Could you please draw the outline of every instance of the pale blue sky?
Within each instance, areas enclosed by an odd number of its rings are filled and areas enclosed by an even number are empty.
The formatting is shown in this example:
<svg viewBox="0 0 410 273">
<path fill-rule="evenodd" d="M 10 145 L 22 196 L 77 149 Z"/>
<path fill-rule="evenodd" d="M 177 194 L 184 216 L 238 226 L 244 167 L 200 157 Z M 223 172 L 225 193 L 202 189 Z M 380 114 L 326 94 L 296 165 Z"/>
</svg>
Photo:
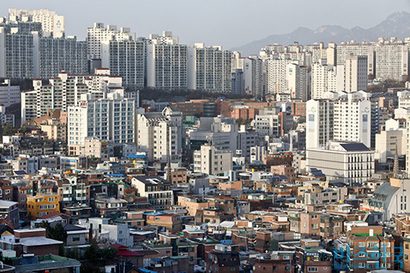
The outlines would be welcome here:
<svg viewBox="0 0 410 273">
<path fill-rule="evenodd" d="M 322 25 L 339 25 L 349 28 L 356 26 L 367 28 L 376 25 L 392 13 L 396 11 L 410 11 L 410 0 L 285 0 L 279 1 L 273 0 L 141 0 L 7 0 L 1 0 L 0 15 L 6 17 L 8 8 L 29 9 L 29 10 L 46 8 L 66 17 L 66 35 L 75 35 L 81 39 L 85 38 L 87 27 L 92 26 L 93 22 L 100 22 L 130 27 L 139 36 L 147 36 L 151 33 L 159 33 L 163 30 L 169 30 L 180 37 L 180 42 L 190 44 L 197 42 L 204 42 L 208 45 L 221 45 L 227 49 L 245 44 L 252 41 L 261 39 L 273 34 L 280 34 L 290 32 L 300 26 L 308 27 L 314 29 Z"/>
</svg>

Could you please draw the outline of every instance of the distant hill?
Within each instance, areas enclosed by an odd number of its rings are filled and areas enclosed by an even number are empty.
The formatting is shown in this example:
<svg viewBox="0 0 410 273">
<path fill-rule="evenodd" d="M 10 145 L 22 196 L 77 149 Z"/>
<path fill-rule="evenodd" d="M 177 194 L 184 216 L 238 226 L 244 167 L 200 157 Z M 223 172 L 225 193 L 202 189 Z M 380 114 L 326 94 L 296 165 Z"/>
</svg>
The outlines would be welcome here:
<svg viewBox="0 0 410 273">
<path fill-rule="evenodd" d="M 391 37 L 396 37 L 403 40 L 406 37 L 410 37 L 410 13 L 406 12 L 395 12 L 389 16 L 383 21 L 377 25 L 368 29 L 364 29 L 360 27 L 355 27 L 351 29 L 347 29 L 340 26 L 328 25 L 322 26 L 315 30 L 303 27 L 300 27 L 291 33 L 278 35 L 271 35 L 264 39 L 256 41 L 254 41 L 243 46 L 231 49 L 237 51 L 241 52 L 243 56 L 258 54 L 260 49 L 268 45 L 275 43 L 283 45 L 288 45 L 292 44 L 296 41 L 303 45 L 311 44 L 317 42 L 322 42 L 327 43 L 332 42 L 339 43 L 341 42 L 355 40 L 359 42 L 366 41 L 372 41 L 376 40 L 380 37 L 390 38 Z"/>
</svg>

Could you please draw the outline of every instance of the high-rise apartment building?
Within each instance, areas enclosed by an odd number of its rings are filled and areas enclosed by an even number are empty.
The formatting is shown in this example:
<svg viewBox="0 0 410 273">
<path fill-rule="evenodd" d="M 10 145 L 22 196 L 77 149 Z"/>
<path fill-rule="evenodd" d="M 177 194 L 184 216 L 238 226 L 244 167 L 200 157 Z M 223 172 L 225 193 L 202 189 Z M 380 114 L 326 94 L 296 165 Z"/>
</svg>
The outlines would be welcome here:
<svg viewBox="0 0 410 273">
<path fill-rule="evenodd" d="M 95 94 L 96 97 L 103 98 L 105 93 L 113 92 L 111 91 L 114 90 L 122 89 L 122 81 L 121 77 L 115 76 L 110 76 L 110 71 L 107 69 L 98 69 L 94 75 L 90 75 L 86 74 L 82 75 L 70 75 L 65 72 L 60 72 L 57 77 L 49 80 L 49 84 L 43 85 L 42 80 L 38 79 L 33 80 L 34 90 L 21 93 L 21 100 L 22 104 L 21 111 L 22 123 L 23 123 L 34 118 L 38 118 L 46 115 L 49 109 L 60 109 L 65 112 L 67 111 L 70 105 L 77 105 L 81 99 L 81 95 L 91 92 Z"/>
<path fill-rule="evenodd" d="M 112 140 L 114 144 L 123 144 L 134 143 L 135 139 L 135 117 L 137 104 L 135 100 L 124 98 L 119 92 L 107 93 L 103 98 L 97 98 L 91 93 L 80 96 L 83 100 L 77 105 L 68 107 L 68 138 L 67 136 L 68 145 L 84 145 L 85 138 L 90 137 L 97 138 L 102 141 Z"/>
<path fill-rule="evenodd" d="M 13 33 L 10 28 L 0 26 L 0 77 L 23 79 L 34 79 L 34 54 L 35 56 L 34 40 L 38 38 L 38 32 L 34 32 L 35 34 L 20 32 L 18 27 L 16 33 L 13 29 Z"/>
<path fill-rule="evenodd" d="M 188 48 L 188 89 L 212 92 L 230 93 L 232 89 L 231 82 L 231 70 L 232 52 L 224 50 L 219 46 L 206 47 L 202 44 L 197 44 Z"/>
<path fill-rule="evenodd" d="M 375 68 L 375 77 L 380 78 L 384 80 L 389 80 L 404 81 L 408 75 L 409 55 L 409 46 L 403 42 L 392 38 L 392 39 L 388 41 L 380 38 L 378 43 L 374 46 Z"/>
<path fill-rule="evenodd" d="M 371 147 L 371 124 L 372 120 L 371 111 L 370 93 L 362 92 L 355 92 L 343 96 L 334 102 L 334 140 L 339 141 L 344 141 L 361 142 L 368 147 Z"/>
<path fill-rule="evenodd" d="M 336 67 L 327 64 L 325 59 L 321 59 L 320 62 L 317 62 L 312 65 L 311 78 L 311 99 L 321 99 L 325 98 L 325 93 L 331 91 L 336 91 L 337 77 L 337 71 Z"/>
<path fill-rule="evenodd" d="M 41 22 L 26 21 L 8 22 L 3 19 L 0 25 L 0 77 L 4 77 L 20 79 L 30 79 L 39 78 L 46 79 L 57 76 L 60 71 L 64 70 L 69 73 L 76 74 L 83 74 L 88 72 L 88 68 L 86 52 L 86 42 L 82 41 L 77 41 L 76 37 L 66 37 L 62 36 L 57 38 L 52 35 L 44 36 Z"/>
<path fill-rule="evenodd" d="M 57 15 L 54 11 L 50 11 L 45 9 L 41 10 L 37 10 L 31 11 L 25 10 L 9 9 L 8 20 L 14 22 L 34 22 L 41 23 L 42 33 L 43 37 L 49 37 L 60 38 L 64 37 L 65 29 L 65 20 L 64 16 Z"/>
<path fill-rule="evenodd" d="M 292 99 L 300 99 L 306 102 L 308 93 L 308 76 L 307 67 L 298 65 L 300 64 L 293 62 L 286 65 L 286 79 L 287 87 L 290 93 Z"/>
<path fill-rule="evenodd" d="M 363 90 L 363 91 L 367 90 L 368 75 L 367 74 L 367 56 L 359 56 L 349 55 L 345 57 L 344 74 L 344 90 L 348 93 L 359 91 Z"/>
<path fill-rule="evenodd" d="M 108 42 L 103 42 L 103 46 L 109 45 L 109 66 L 110 70 L 113 74 L 122 76 L 123 80 L 123 85 L 128 88 L 135 89 L 144 88 L 145 70 L 145 43 L 142 41 L 126 40 L 120 41 L 112 40 Z"/>
<path fill-rule="evenodd" d="M 287 65 L 291 63 L 291 59 L 269 59 L 265 61 L 266 73 L 266 94 L 288 93 L 288 90 L 286 82 L 286 69 Z"/>
<path fill-rule="evenodd" d="M 179 112 L 174 112 L 169 108 L 164 108 L 163 112 L 152 112 L 140 114 L 137 114 L 136 119 L 136 146 L 139 151 L 143 151 L 147 153 L 148 161 L 152 161 L 167 162 L 169 158 L 173 162 L 178 162 L 181 160 L 182 138 L 182 114 Z"/>
<path fill-rule="evenodd" d="M 106 43 L 112 41 L 124 41 L 135 40 L 135 33 L 131 33 L 130 28 L 121 28 L 118 30 L 117 26 L 113 25 L 108 25 L 105 28 L 103 23 L 94 23 L 94 26 L 87 29 L 87 33 L 88 55 L 89 59 L 104 59 L 104 54 L 109 52 L 103 52 L 103 48 L 102 43 Z M 109 63 L 103 63 L 103 67 L 109 67 Z"/>
<path fill-rule="evenodd" d="M 371 94 L 363 91 L 353 93 L 343 94 L 330 100 L 319 99 L 317 100 L 309 100 L 306 105 L 306 117 L 307 121 L 306 128 L 306 148 L 325 148 L 330 140 L 343 141 L 360 142 L 364 144 L 368 147 L 372 147 L 372 124 L 373 120 L 372 111 L 372 104 L 370 100 Z"/>
<path fill-rule="evenodd" d="M 244 65 L 243 69 L 244 75 L 245 93 L 250 94 L 258 98 L 263 98 L 264 94 L 264 80 L 263 63 L 261 59 L 256 56 L 250 56 L 244 60 Z"/>
<path fill-rule="evenodd" d="M 351 41 L 349 42 L 343 42 L 337 45 L 336 48 L 336 63 L 337 65 L 344 64 L 345 62 L 346 57 L 351 55 L 356 56 L 369 56 L 369 52 L 373 51 L 372 50 L 372 46 L 369 42 L 358 43 L 355 41 Z M 372 60 L 369 59 L 368 65 L 373 64 Z"/>
<path fill-rule="evenodd" d="M 70 74 L 88 74 L 87 49 L 87 42 L 83 41 L 77 41 L 76 37 L 58 38 L 51 38 L 43 37 L 39 39 L 39 57 L 40 55 L 39 77 L 43 79 L 48 79 L 57 76 L 59 72 L 64 71 Z"/>
<path fill-rule="evenodd" d="M 333 101 L 329 100 L 312 100 L 307 101 L 306 106 L 306 149 L 313 148 L 318 148 L 325 147 L 328 142 L 333 139 L 334 129 L 333 124 L 334 106 Z"/>
<path fill-rule="evenodd" d="M 177 37 L 172 36 L 172 32 L 164 31 L 162 36 L 154 35 L 150 34 L 150 39 L 147 40 L 147 48 L 146 52 L 147 66 L 147 87 L 155 89 L 176 90 L 182 90 L 187 89 L 188 85 L 187 68 L 188 47 L 185 45 L 177 43 L 179 41 Z"/>
</svg>

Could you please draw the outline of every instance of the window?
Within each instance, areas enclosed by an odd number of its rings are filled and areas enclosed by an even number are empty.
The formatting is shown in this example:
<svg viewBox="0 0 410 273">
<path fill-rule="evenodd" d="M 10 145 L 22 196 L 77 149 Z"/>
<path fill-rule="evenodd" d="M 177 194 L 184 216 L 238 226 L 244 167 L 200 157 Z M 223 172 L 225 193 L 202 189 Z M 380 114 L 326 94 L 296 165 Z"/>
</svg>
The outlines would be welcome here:
<svg viewBox="0 0 410 273">
<path fill-rule="evenodd" d="M 318 268 L 316 267 L 308 267 L 308 272 L 318 272 Z"/>
</svg>

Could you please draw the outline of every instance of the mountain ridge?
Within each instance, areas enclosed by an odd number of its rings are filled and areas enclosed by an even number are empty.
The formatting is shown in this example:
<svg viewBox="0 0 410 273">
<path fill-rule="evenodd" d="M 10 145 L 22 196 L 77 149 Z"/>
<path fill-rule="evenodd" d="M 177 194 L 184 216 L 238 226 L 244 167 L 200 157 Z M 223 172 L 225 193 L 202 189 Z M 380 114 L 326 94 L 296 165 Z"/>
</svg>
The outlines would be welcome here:
<svg viewBox="0 0 410 273">
<path fill-rule="evenodd" d="M 269 36 L 263 39 L 254 41 L 239 47 L 230 49 L 233 51 L 238 51 L 244 56 L 259 54 L 259 50 L 267 45 L 275 43 L 286 45 L 292 44 L 296 41 L 304 45 L 322 42 L 326 44 L 330 42 L 338 43 L 347 41 L 356 40 L 357 42 L 368 41 L 372 41 L 376 40 L 380 37 L 390 38 L 391 37 L 396 37 L 399 39 L 403 39 L 410 36 L 410 13 L 403 11 L 399 12 L 397 11 L 388 16 L 383 21 L 376 25 L 367 29 L 356 26 L 348 29 L 338 25 L 323 25 L 314 30 L 304 27 L 299 27 L 290 33 L 269 35 Z"/>
</svg>

